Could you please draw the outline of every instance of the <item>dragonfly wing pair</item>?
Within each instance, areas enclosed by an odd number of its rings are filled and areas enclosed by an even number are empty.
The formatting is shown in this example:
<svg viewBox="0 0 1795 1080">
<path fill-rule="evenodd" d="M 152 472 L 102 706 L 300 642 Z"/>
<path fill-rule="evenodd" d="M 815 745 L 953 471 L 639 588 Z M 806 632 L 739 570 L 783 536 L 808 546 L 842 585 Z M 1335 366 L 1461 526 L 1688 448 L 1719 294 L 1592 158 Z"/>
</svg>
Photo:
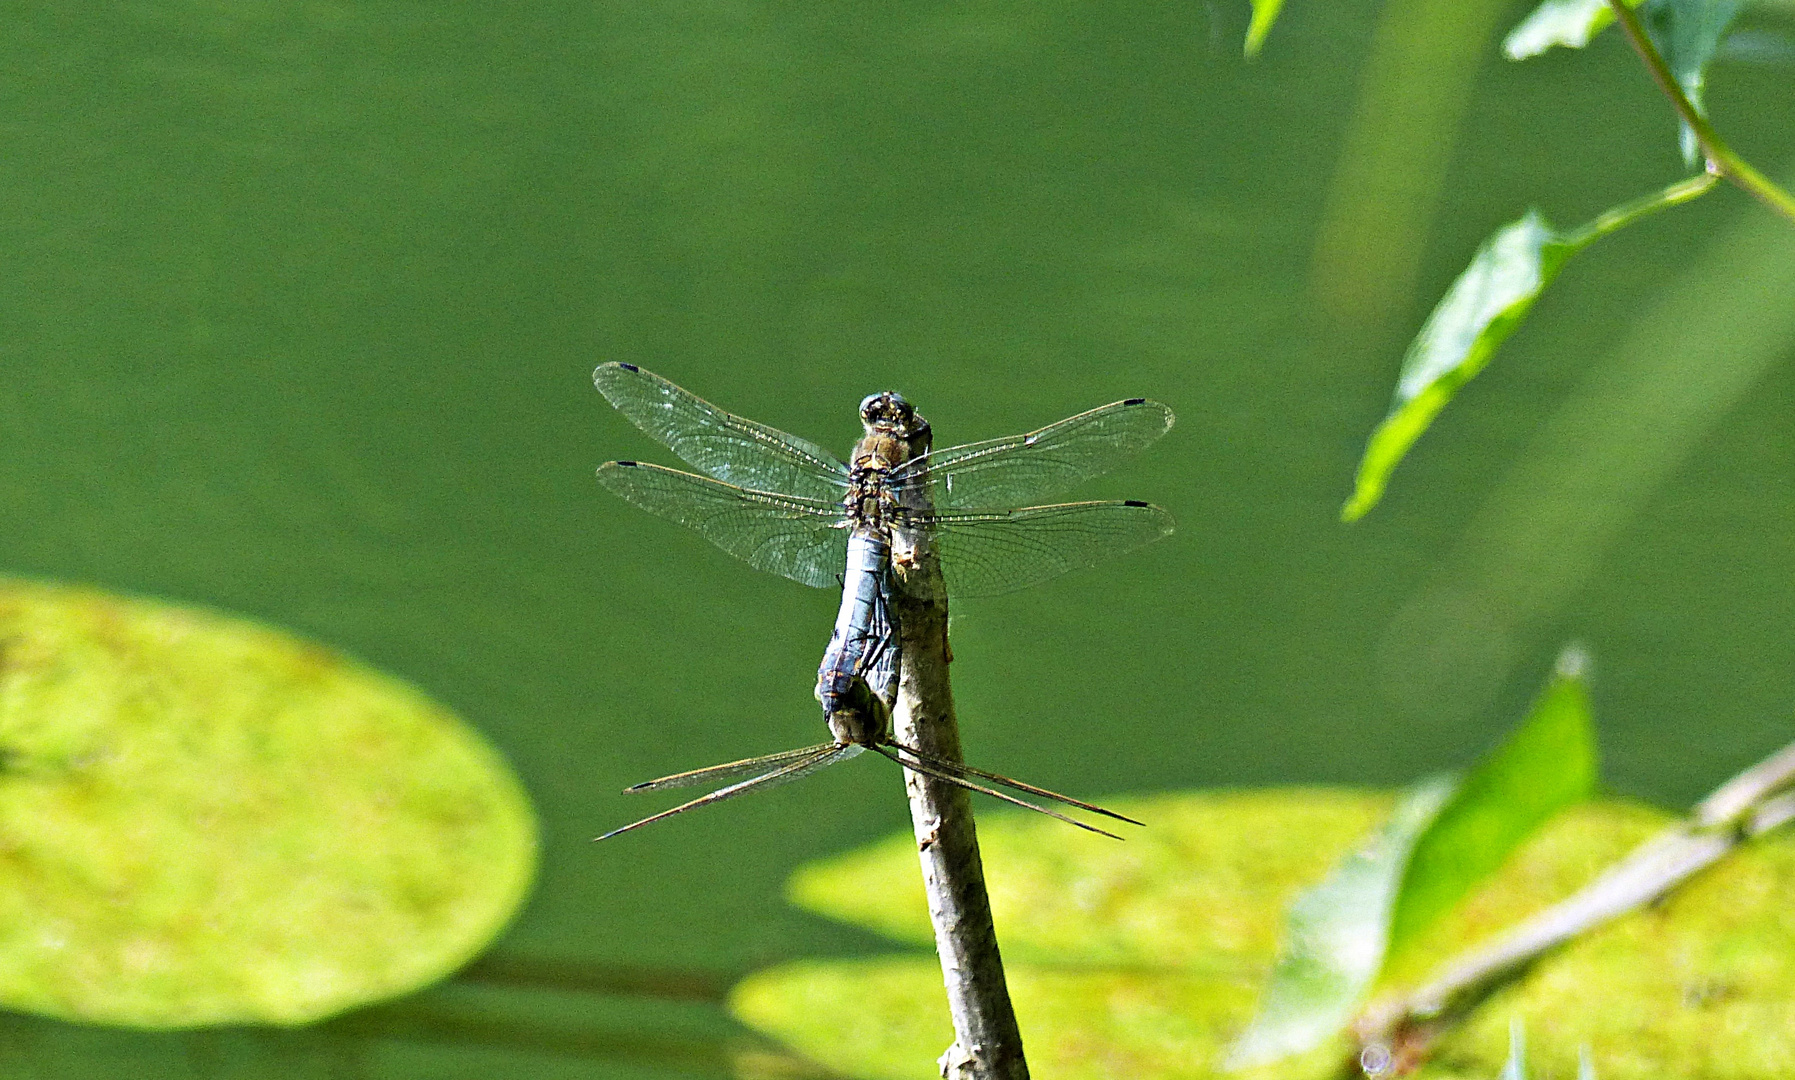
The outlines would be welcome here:
<svg viewBox="0 0 1795 1080">
<path fill-rule="evenodd" d="M 1005 509 L 1004 503 L 1043 497 L 1101 473 L 1166 432 L 1173 421 L 1169 408 L 1145 399 L 1130 399 L 1087 412 L 1027 434 L 938 450 L 897 467 L 891 480 L 902 485 L 927 480 L 935 508 L 913 518 L 935 543 L 951 596 L 993 596 L 1026 587 L 1159 539 L 1173 531 L 1169 513 L 1139 501 L 1086 502 Z M 756 567 L 816 587 L 834 587 L 842 572 L 850 523 L 841 500 L 847 489 L 847 467 L 809 442 L 721 410 L 667 381 L 631 365 L 607 364 L 595 371 L 595 384 L 635 424 L 712 478 L 636 462 L 610 462 L 599 468 L 600 483 L 641 508 L 692 528 L 722 549 Z"/>
<path fill-rule="evenodd" d="M 803 439 L 729 413 L 654 374 L 629 364 L 607 363 L 594 370 L 594 384 L 607 400 L 635 425 L 707 475 L 735 486 L 839 504 L 848 484 L 848 468 L 823 449 Z"/>
<path fill-rule="evenodd" d="M 1028 433 L 939 449 L 897 469 L 893 479 L 903 483 L 927 476 L 934 506 L 939 509 L 1013 506 L 1047 498 L 1105 472 L 1125 457 L 1142 450 L 1167 432 L 1175 421 L 1172 411 L 1164 404 L 1136 397 L 1093 409 Z"/>
<path fill-rule="evenodd" d="M 598 472 L 599 483 L 641 508 L 692 529 L 720 548 L 757 568 L 818 588 L 836 587 L 846 560 L 848 529 L 842 504 L 741 487 L 673 469 L 628 460 L 602 464 Z"/>
</svg>

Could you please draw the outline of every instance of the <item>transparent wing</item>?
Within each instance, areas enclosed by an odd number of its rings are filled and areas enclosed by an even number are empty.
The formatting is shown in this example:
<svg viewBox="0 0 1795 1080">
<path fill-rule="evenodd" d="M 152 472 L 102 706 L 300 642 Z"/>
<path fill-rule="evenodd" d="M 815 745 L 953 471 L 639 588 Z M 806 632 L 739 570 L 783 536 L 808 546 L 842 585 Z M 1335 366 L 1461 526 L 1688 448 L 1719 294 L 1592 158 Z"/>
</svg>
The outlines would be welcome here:
<svg viewBox="0 0 1795 1080">
<path fill-rule="evenodd" d="M 926 516 L 950 596 L 995 596 L 1044 581 L 1079 567 L 1089 566 L 1167 536 L 1174 529 L 1171 515 L 1157 506 L 1133 500 L 1046 505 L 1006 511 L 947 511 Z"/>
<path fill-rule="evenodd" d="M 764 789 L 797 780 L 824 767 L 857 755 L 862 752 L 862 747 L 852 744 L 841 746 L 831 745 L 808 758 L 801 758 L 780 768 L 718 790 L 685 803 L 611 831 L 596 838 L 601 841 L 689 810 L 728 799 L 758 788 Z"/>
<path fill-rule="evenodd" d="M 1020 798 L 995 788 L 977 782 L 955 772 L 948 771 L 937 764 L 938 759 L 904 756 L 887 746 L 876 746 L 875 750 L 909 770 L 964 789 L 985 794 L 1010 803 L 1033 810 L 1085 830 L 1121 840 L 1120 836 L 1076 819 L 1057 811 Z"/>
<path fill-rule="evenodd" d="M 834 589 L 845 566 L 847 537 L 842 505 L 736 487 L 680 471 L 638 462 L 614 461 L 598 467 L 599 483 L 641 508 L 694 529 L 717 546 L 758 568 L 816 587 Z"/>
<path fill-rule="evenodd" d="M 1122 459 L 1146 447 L 1169 430 L 1175 418 L 1168 406 L 1140 397 L 1103 406 L 1022 435 L 951 447 L 935 451 L 899 468 L 893 478 L 899 481 L 916 480 L 927 470 L 933 503 L 937 509 L 1009 506 L 1046 498 L 1110 469 Z"/>
<path fill-rule="evenodd" d="M 634 793 L 718 783 L 744 776 L 768 772 L 795 761 L 817 755 L 837 745 L 830 742 L 707 767 L 680 773 L 637 784 L 625 789 L 626 793 Z"/>
<path fill-rule="evenodd" d="M 594 384 L 610 403 L 647 434 L 671 448 L 679 457 L 709 476 L 742 487 L 832 502 L 841 500 L 848 478 L 846 467 L 827 452 L 806 440 L 728 413 L 660 377 L 629 364 L 607 363 L 594 370 Z"/>
<path fill-rule="evenodd" d="M 885 744 L 908 756 L 943 771 L 985 780 L 1019 791 L 1040 796 L 1129 823 L 1144 826 L 1142 822 L 1094 804 L 1019 781 L 1003 775 L 979 769 L 963 763 L 935 757 L 901 743 L 892 741 Z"/>
</svg>

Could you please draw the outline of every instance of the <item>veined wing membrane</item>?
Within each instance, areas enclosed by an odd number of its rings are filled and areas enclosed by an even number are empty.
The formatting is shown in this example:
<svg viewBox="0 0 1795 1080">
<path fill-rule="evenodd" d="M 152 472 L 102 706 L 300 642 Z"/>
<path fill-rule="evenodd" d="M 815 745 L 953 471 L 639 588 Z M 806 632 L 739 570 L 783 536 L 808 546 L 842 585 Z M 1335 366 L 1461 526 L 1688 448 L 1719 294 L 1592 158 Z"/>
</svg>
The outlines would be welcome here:
<svg viewBox="0 0 1795 1080">
<path fill-rule="evenodd" d="M 806 440 L 724 411 L 660 377 L 629 364 L 607 363 L 594 370 L 594 384 L 612 405 L 646 433 L 670 448 L 681 458 L 709 476 L 748 489 L 782 493 L 828 502 L 838 501 L 847 487 L 847 468 L 826 451 Z"/>
<path fill-rule="evenodd" d="M 691 528 L 719 547 L 758 568 L 816 587 L 835 588 L 846 559 L 847 533 L 842 505 L 827 502 L 742 488 L 660 466 L 627 461 L 611 461 L 599 467 L 597 476 L 602 485 L 643 509 Z"/>
<path fill-rule="evenodd" d="M 831 742 L 696 769 L 633 785 L 625 790 L 626 793 L 648 792 L 678 787 L 700 786 L 727 781 L 743 776 L 763 774 L 800 760 L 816 756 L 838 745 Z"/>
<path fill-rule="evenodd" d="M 1037 583 L 1080 567 L 1089 566 L 1164 537 L 1174 529 L 1171 514 L 1156 506 L 1135 500 L 1047 505 L 1008 510 L 940 512 L 927 516 L 949 594 L 962 597 L 999 595 Z"/>
<path fill-rule="evenodd" d="M 764 789 L 798 780 L 822 768 L 858 755 L 864 748 L 853 744 L 841 746 L 829 744 L 808 758 L 802 758 L 756 777 L 733 784 L 675 807 L 603 834 L 594 840 L 601 841 L 695 808 L 726 800 L 755 789 Z"/>
<path fill-rule="evenodd" d="M 1110 469 L 1125 457 L 1146 447 L 1170 429 L 1175 417 L 1167 405 L 1137 397 L 1107 405 L 1068 418 L 1030 433 L 946 448 L 924 456 L 899 468 L 893 478 L 907 481 L 928 472 L 934 505 L 939 509 L 1011 506 L 1049 497 Z"/>
</svg>

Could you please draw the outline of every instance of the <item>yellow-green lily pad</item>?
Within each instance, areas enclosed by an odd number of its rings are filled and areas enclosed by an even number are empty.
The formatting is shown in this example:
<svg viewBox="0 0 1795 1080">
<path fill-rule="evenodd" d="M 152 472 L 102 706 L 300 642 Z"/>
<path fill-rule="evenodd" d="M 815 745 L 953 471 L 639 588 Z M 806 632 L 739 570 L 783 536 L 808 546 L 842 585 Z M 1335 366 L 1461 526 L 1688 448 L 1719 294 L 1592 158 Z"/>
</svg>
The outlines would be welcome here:
<svg viewBox="0 0 1795 1080">
<path fill-rule="evenodd" d="M 1052 821 L 999 813 L 980 818 L 979 829 L 994 917 L 1005 957 L 1049 962 L 1227 971 L 1258 970 L 1277 947 L 1284 911 L 1298 890 L 1324 876 L 1339 855 L 1379 824 L 1394 800 L 1387 793 L 1294 788 L 1193 794 L 1155 799 L 1115 798 L 1112 808 L 1148 823 L 1121 843 Z M 903 833 L 850 853 L 806 864 L 793 875 L 787 894 L 800 907 L 910 943 L 932 947 L 933 937 L 912 837 Z"/>
<path fill-rule="evenodd" d="M 535 866 L 536 828 L 527 797 L 499 755 L 463 722 L 408 684 L 271 628 L 215 612 L 52 585 L 0 580 L 0 1006 L 69 1019 L 158 1029 L 236 1023 L 297 1024 L 417 988 L 465 963 L 504 926 L 526 895 Z"/>
<path fill-rule="evenodd" d="M 1214 1076 L 1210 1067 L 1227 1049 L 1226 1036 L 1247 1022 L 1257 989 L 1244 978 L 1123 969 L 1061 969 L 1025 963 L 1007 963 L 1006 974 L 1032 1074 L 1045 1080 L 1086 1077 L 1107 1080 Z M 733 991 L 730 1007 L 746 1022 L 845 1075 L 870 1080 L 939 1080 L 935 1060 L 954 1039 L 939 967 L 933 955 L 914 954 L 861 960 L 791 963 L 752 975 Z M 1281 1074 L 1263 1071 L 1230 1075 L 1256 1080 Z"/>
<path fill-rule="evenodd" d="M 1390 801 L 1380 793 L 1300 789 L 1197 794 L 1105 802 L 1150 823 L 1124 844 L 1074 834 L 1053 822 L 994 814 L 981 823 L 981 843 L 1015 1003 L 1034 1074 L 1046 1080 L 1109 1077 L 1320 1078 L 1346 1059 L 1345 1041 L 1258 1069 L 1224 1074 L 1219 1063 L 1250 1019 L 1274 959 L 1285 905 L 1371 830 Z M 1655 907 L 1622 918 L 1545 960 L 1442 1043 L 1419 1077 L 1494 1077 L 1506 1060 L 1509 1019 L 1523 1018 L 1534 1075 L 1577 1075 L 1578 1048 L 1586 1045 L 1603 1080 L 1673 1075 L 1718 1080 L 1767 1080 L 1788 1075 L 1795 1058 L 1795 849 L 1791 839 L 1772 837 L 1752 844 Z M 933 1061 L 953 1038 L 933 955 L 915 951 L 887 957 L 788 964 L 754 974 L 737 987 L 730 1002 L 738 1018 L 850 1076 L 895 1080 L 936 1076 Z M 1612 801 L 1575 806 L 1539 829 L 1498 872 L 1407 948 L 1381 984 L 1385 993 L 1425 978 L 1434 965 L 1571 893 L 1673 819 L 1646 806 Z M 919 945 L 928 940 L 912 844 L 901 837 L 805 868 L 793 881 L 793 896 L 803 905 Z"/>
</svg>

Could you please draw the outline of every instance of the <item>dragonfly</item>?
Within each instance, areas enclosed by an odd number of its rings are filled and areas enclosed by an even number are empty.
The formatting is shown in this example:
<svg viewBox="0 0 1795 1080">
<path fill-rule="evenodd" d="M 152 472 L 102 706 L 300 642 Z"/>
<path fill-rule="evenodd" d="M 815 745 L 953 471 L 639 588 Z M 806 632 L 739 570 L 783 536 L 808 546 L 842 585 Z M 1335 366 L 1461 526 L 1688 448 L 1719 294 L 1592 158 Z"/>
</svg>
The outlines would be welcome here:
<svg viewBox="0 0 1795 1080">
<path fill-rule="evenodd" d="M 674 774 L 627 788 L 629 793 L 725 784 L 703 796 L 606 833 L 600 841 L 692 809 L 793 781 L 871 749 L 915 772 L 1033 810 L 1105 836 L 1112 833 L 1011 793 L 1016 791 L 1138 825 L 1133 818 L 1008 777 L 923 753 L 893 739 L 891 721 L 901 664 L 895 596 L 927 588 L 933 579 L 916 572 L 932 554 L 948 596 L 988 597 L 1014 591 L 1160 539 L 1173 531 L 1172 515 L 1151 503 L 1129 500 L 1013 506 L 1052 494 L 1103 472 L 1161 437 L 1175 422 L 1169 407 L 1142 397 L 1115 402 L 1021 435 L 933 450 L 931 426 L 895 391 L 868 395 L 859 408 L 864 434 L 845 463 L 807 440 L 732 414 L 633 364 L 608 362 L 594 371 L 595 386 L 626 418 L 705 475 L 624 459 L 599 466 L 599 483 L 642 509 L 684 525 L 750 565 L 814 587 L 842 589 L 841 607 L 819 670 L 816 692 L 832 737 L 828 742 Z"/>
</svg>

